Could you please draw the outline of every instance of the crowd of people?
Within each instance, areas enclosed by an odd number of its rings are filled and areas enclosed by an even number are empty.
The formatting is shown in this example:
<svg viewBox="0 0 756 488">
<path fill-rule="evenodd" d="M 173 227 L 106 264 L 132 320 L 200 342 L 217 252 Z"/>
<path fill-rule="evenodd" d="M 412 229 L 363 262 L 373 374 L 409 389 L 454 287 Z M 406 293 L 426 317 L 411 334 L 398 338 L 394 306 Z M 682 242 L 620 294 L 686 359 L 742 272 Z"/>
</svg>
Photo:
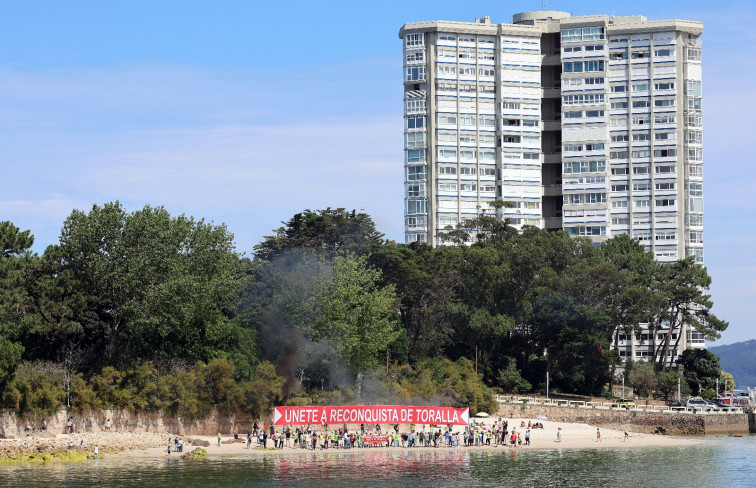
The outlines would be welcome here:
<svg viewBox="0 0 756 488">
<path fill-rule="evenodd" d="M 265 424 L 260 429 L 255 422 L 252 432 L 246 434 L 246 447 L 273 448 L 295 448 L 312 450 L 325 449 L 342 449 L 380 447 L 398 447 L 402 448 L 431 447 L 437 448 L 454 447 L 502 446 L 514 448 L 531 445 L 531 430 L 543 428 L 543 424 L 530 421 L 526 424 L 523 420 L 519 426 L 510 426 L 508 421 L 499 418 L 488 425 L 484 422 L 473 420 L 471 424 L 463 426 L 445 425 L 423 425 L 419 428 L 414 424 L 410 424 L 408 431 L 400 432 L 400 425 L 396 424 L 384 432 L 379 424 L 367 427 L 363 424 L 351 431 L 346 424 L 339 428 L 330 428 L 326 425 L 316 427 L 310 426 L 285 426 L 278 430 L 272 425 Z M 218 443 L 220 447 L 220 433 Z M 238 439 L 245 440 L 237 435 Z"/>
</svg>

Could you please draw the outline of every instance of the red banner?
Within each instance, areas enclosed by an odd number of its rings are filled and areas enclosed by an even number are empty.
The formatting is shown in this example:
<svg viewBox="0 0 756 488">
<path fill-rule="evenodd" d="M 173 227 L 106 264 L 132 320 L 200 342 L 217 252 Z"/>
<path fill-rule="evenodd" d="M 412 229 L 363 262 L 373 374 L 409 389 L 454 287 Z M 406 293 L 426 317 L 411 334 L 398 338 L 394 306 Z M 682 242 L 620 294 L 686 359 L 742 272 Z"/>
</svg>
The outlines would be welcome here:
<svg viewBox="0 0 756 488">
<path fill-rule="evenodd" d="M 413 424 L 465 425 L 469 423 L 469 408 L 458 409 L 451 407 L 393 406 L 383 405 L 373 406 L 320 406 L 274 407 L 274 425 L 279 425 L 374 424 Z"/>
<path fill-rule="evenodd" d="M 389 435 L 365 435 L 363 440 L 366 445 L 376 445 L 380 446 L 384 445 L 388 445 L 389 441 Z"/>
</svg>

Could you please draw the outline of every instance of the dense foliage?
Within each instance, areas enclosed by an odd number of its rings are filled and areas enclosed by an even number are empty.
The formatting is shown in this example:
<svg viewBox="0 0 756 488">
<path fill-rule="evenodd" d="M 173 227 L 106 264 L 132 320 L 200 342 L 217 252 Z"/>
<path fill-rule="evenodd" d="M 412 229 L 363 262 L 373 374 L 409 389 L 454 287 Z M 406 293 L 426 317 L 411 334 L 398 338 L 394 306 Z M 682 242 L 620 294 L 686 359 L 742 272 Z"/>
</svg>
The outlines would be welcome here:
<svg viewBox="0 0 756 488">
<path fill-rule="evenodd" d="M 473 411 L 496 409 L 491 390 L 525 393 L 544 389 L 547 372 L 553 389 L 567 393 L 602 394 L 615 379 L 617 329 L 634 334 L 640 322 L 655 328 L 653 365 L 632 370 L 640 392 L 662 385 L 661 394 L 669 395 L 669 352 L 679 348 L 679 329 L 686 323 L 712 339 L 728 325 L 710 313 L 707 271 L 689 259 L 660 265 L 634 240 L 620 235 L 597 247 L 586 239 L 529 227 L 520 233 L 502 221 L 483 214 L 463 227 L 448 233 L 448 246 L 404 245 L 384 240 L 368 215 L 342 209 L 308 210 L 296 215 L 257 246 L 252 260 L 238 254 L 226 226 L 169 215 L 166 209 L 149 207 L 128 214 L 118 202 L 74 212 L 64 222 L 59 242 L 38 255 L 32 252 L 33 236 L 8 222 L 0 222 L 0 389 L 3 405 L 34 415 L 66 405 L 79 410 L 114 407 L 198 416 L 212 406 L 252 416 L 263 416 L 276 403 L 433 401 L 472 407 Z M 714 369 L 700 366 L 686 363 L 686 379 L 708 388 Z"/>
</svg>

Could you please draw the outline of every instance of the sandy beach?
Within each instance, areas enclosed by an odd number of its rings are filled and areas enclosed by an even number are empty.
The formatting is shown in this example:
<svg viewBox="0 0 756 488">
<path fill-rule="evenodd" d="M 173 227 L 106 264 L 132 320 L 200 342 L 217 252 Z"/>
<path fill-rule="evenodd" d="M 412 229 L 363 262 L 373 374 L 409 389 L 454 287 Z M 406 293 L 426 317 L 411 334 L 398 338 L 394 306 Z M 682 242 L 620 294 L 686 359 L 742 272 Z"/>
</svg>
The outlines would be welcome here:
<svg viewBox="0 0 756 488">
<path fill-rule="evenodd" d="M 596 426 L 574 423 L 543 421 L 544 429 L 531 429 L 531 446 L 518 446 L 516 450 L 544 450 L 567 449 L 668 447 L 696 445 L 703 441 L 698 439 L 628 432 L 629 436 L 625 441 L 624 431 L 601 428 L 601 441 L 596 439 Z M 248 450 L 244 441 L 234 442 L 217 445 L 217 438 L 209 436 L 191 436 L 211 443 L 208 447 L 204 447 L 210 457 L 234 456 L 233 457 L 273 456 L 342 452 L 350 452 L 344 449 L 308 450 L 299 448 L 267 449 L 258 448 L 255 441 Z M 448 448 L 418 447 L 409 449 L 396 447 L 374 447 L 352 450 L 356 452 L 364 451 L 377 452 L 460 450 L 479 451 L 497 451 L 510 450 L 514 448 L 501 446 L 481 446 Z M 161 447 L 149 447 L 124 451 L 110 457 L 117 459 L 131 459 L 165 457 L 178 457 L 180 453 L 167 454 L 167 435 L 165 435 Z M 196 447 L 188 444 L 184 446 L 184 454 Z M 557 430 L 561 428 L 561 442 L 557 442 Z M 233 440 L 233 437 L 223 436 L 222 442 Z M 515 427 L 519 431 L 525 432 L 525 428 Z M 510 425 L 517 423 L 513 420 Z"/>
<path fill-rule="evenodd" d="M 134 433 L 113 431 L 108 432 L 47 435 L 43 437 L 28 436 L 22 439 L 0 439 L 0 457 L 11 457 L 68 450 L 69 443 L 73 445 L 73 450 L 87 455 L 91 458 L 97 445 L 100 458 L 117 460 L 179 457 L 182 453 L 173 452 L 169 454 L 167 449 L 169 433 Z M 700 439 L 628 432 L 629 436 L 626 441 L 623 430 L 601 428 L 601 440 L 597 440 L 596 431 L 597 427 L 587 424 L 558 422 L 543 420 L 544 429 L 531 429 L 531 446 L 517 446 L 517 450 L 544 450 L 569 449 L 618 448 L 670 447 L 694 445 L 701 443 Z M 234 441 L 233 436 L 222 435 L 222 443 L 219 447 L 215 436 L 184 436 L 184 454 L 207 442 L 208 446 L 204 447 L 209 457 L 248 457 L 347 452 L 343 449 L 310 450 L 288 447 L 281 449 L 263 449 L 254 442 L 249 450 L 244 441 Z M 447 450 L 492 451 L 510 450 L 514 448 L 493 445 L 474 447 L 427 447 L 418 447 L 410 449 L 395 447 L 372 447 L 363 449 L 370 452 L 431 451 Z M 511 425 L 524 434 L 525 428 L 519 427 L 520 419 L 510 420 Z M 561 427 L 561 441 L 557 442 L 557 432 Z"/>
</svg>

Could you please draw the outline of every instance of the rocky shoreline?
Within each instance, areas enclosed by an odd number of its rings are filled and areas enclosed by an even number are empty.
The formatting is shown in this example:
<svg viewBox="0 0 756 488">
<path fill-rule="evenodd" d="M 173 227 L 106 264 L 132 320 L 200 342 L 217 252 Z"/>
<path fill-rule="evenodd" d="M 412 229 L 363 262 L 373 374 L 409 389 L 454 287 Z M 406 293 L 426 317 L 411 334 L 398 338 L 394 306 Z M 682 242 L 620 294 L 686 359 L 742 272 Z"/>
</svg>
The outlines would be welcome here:
<svg viewBox="0 0 756 488">
<path fill-rule="evenodd" d="M 119 452 L 153 448 L 167 445 L 169 435 L 154 433 L 107 432 L 103 433 L 76 433 L 68 435 L 64 434 L 53 435 L 53 434 L 30 436 L 20 439 L 0 439 L 0 462 L 26 461 L 37 459 L 44 461 L 53 459 L 54 457 L 45 457 L 41 455 L 60 455 L 55 457 L 72 460 L 83 459 L 94 456 L 94 448 L 98 447 L 100 455 Z M 74 446 L 69 449 L 69 443 Z M 63 452 L 68 454 L 60 456 Z"/>
</svg>

